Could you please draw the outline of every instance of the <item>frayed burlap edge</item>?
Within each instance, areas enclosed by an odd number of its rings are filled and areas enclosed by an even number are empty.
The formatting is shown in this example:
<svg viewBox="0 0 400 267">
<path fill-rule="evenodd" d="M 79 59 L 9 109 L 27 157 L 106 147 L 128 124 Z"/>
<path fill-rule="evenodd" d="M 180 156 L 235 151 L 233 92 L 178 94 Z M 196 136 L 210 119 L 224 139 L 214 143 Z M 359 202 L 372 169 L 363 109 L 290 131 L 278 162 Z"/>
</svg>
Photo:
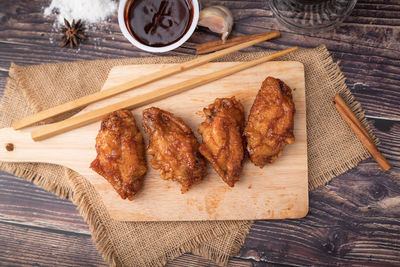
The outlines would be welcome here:
<svg viewBox="0 0 400 267">
<path fill-rule="evenodd" d="M 193 249 L 191 251 L 193 254 L 202 256 L 207 258 L 215 262 L 219 265 L 222 266 L 226 266 L 230 258 L 236 256 L 239 252 L 242 247 L 246 237 L 249 234 L 251 225 L 255 222 L 253 221 L 246 221 L 246 223 L 241 226 L 242 229 L 238 232 L 235 238 L 233 247 L 232 248 L 230 255 L 222 255 L 213 249 L 209 247 L 197 246 Z"/>
<path fill-rule="evenodd" d="M 26 82 L 24 78 L 21 78 L 25 76 L 23 75 L 17 75 L 22 72 L 21 71 L 21 70 L 17 68 L 19 66 L 12 62 L 11 63 L 11 64 L 9 72 L 9 77 L 13 79 L 15 82 L 17 84 L 23 88 L 27 88 Z M 27 102 L 31 104 L 34 108 L 34 111 L 37 112 L 41 109 L 38 106 L 37 101 L 28 94 L 27 94 L 25 90 L 22 90 L 22 92 L 27 100 Z"/>
<path fill-rule="evenodd" d="M 80 174 L 66 168 L 67 174 L 74 183 L 76 191 L 72 196 L 71 200 L 78 208 L 81 215 L 88 224 L 93 239 L 97 249 L 102 256 L 104 260 L 112 266 L 122 266 L 113 243 L 109 237 L 111 233 L 108 233 L 106 228 L 98 218 L 100 217 L 87 199 L 86 191 L 83 184 L 85 183 Z M 170 251 L 161 257 L 153 260 L 150 264 L 150 266 L 163 266 L 169 262 L 185 253 L 191 252 L 197 255 L 200 255 L 216 263 L 221 266 L 226 266 L 230 258 L 238 253 L 242 246 L 253 222 L 254 221 L 243 221 L 243 224 L 239 226 L 240 230 L 235 237 L 230 254 L 221 254 L 208 247 L 200 247 L 199 245 L 219 236 L 226 234 L 226 230 L 218 230 L 206 232 Z"/>
<path fill-rule="evenodd" d="M 250 230 L 250 228 L 254 221 L 243 221 L 243 223 L 240 227 L 241 229 L 236 236 L 230 254 L 222 254 L 207 246 L 203 247 L 199 246 L 201 244 L 208 241 L 212 238 L 216 238 L 227 233 L 223 231 L 207 232 L 196 237 L 196 238 L 189 241 L 183 244 L 178 248 L 171 251 L 161 258 L 155 259 L 151 262 L 150 266 L 157 266 L 161 267 L 169 262 L 185 253 L 192 253 L 206 258 L 212 261 L 221 266 L 226 266 L 228 262 L 231 257 L 237 255 L 241 248 L 244 242 L 246 237 Z"/>
<path fill-rule="evenodd" d="M 340 69 L 338 63 L 334 62 L 330 54 L 325 45 L 320 46 L 316 48 L 320 52 L 322 59 L 322 63 L 334 85 L 334 86 L 352 111 L 366 129 L 373 140 L 378 146 L 379 140 L 374 134 L 369 123 L 365 117 L 365 113 L 362 108 L 361 104 L 356 100 L 349 90 L 346 84 L 346 79 Z M 349 161 L 340 166 L 338 166 L 332 170 L 323 174 L 315 179 L 309 182 L 309 190 L 311 191 L 322 185 L 324 185 L 330 181 L 333 178 L 351 169 L 361 161 L 371 157 L 370 153 L 366 149 L 362 154 L 355 157 Z"/>
<path fill-rule="evenodd" d="M 86 192 L 83 188 L 82 182 L 80 181 L 81 177 L 79 174 L 73 171 L 66 168 L 67 174 L 75 184 L 76 188 L 75 192 L 71 200 L 78 208 L 79 211 L 84 220 L 88 223 L 91 234 L 95 245 L 100 254 L 104 260 L 112 266 L 122 266 L 116 254 L 114 247 L 105 227 L 99 219 L 98 221 L 99 216 L 94 209 L 87 198 Z"/>
<path fill-rule="evenodd" d="M 212 237 L 215 238 L 227 233 L 221 232 L 220 234 L 208 232 L 204 234 L 199 236 L 183 245 L 179 248 L 168 254 L 166 258 L 161 259 L 162 261 L 159 266 L 163 266 L 163 265 L 177 257 L 181 256 L 182 254 L 190 252 L 196 255 L 199 255 L 208 259 L 212 261 L 221 266 L 226 266 L 230 258 L 238 254 L 250 230 L 250 228 L 254 221 L 243 221 L 243 224 L 238 228 L 241 228 L 235 237 L 231 250 L 230 254 L 222 254 L 207 246 L 199 246 L 199 244 L 206 242 Z M 157 265 L 158 261 L 155 261 L 153 265 Z"/>
<path fill-rule="evenodd" d="M 71 199 L 73 192 L 72 190 L 68 190 L 63 187 L 51 182 L 45 177 L 38 175 L 34 171 L 16 166 L 10 166 L 0 161 L 0 169 L 19 177 L 21 177 L 28 181 L 33 183 L 37 185 L 45 190 L 55 194 L 61 198 L 66 199 Z"/>
</svg>

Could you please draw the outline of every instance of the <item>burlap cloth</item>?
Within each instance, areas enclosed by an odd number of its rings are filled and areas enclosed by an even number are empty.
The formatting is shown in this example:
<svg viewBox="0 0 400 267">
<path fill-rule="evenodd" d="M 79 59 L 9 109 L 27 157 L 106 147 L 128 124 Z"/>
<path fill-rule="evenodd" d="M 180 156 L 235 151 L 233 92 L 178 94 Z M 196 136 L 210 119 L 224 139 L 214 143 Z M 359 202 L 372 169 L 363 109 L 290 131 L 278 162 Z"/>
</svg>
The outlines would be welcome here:
<svg viewBox="0 0 400 267">
<path fill-rule="evenodd" d="M 94 188 L 83 177 L 64 167 L 45 164 L 20 164 L 0 163 L 0 168 L 6 171 L 22 177 L 63 198 L 67 198 L 77 205 L 80 212 L 89 225 L 93 239 L 104 259 L 112 265 L 125 266 L 159 266 L 186 252 L 190 252 L 201 255 L 222 265 L 226 264 L 229 258 L 237 254 L 252 224 L 252 221 L 159 222 L 119 222 L 111 219 Z M 365 125 L 366 121 L 360 105 L 356 103 L 345 85 L 345 80 L 337 64 L 333 62 L 326 48 L 322 46 L 314 49 L 302 49 L 279 59 L 301 61 L 305 67 L 307 111 L 309 185 L 310 191 L 338 175 L 353 167 L 361 160 L 370 157 L 368 153 L 342 120 L 332 105 L 332 98 L 338 90 Z M 12 121 L 33 113 L 100 90 L 107 77 L 109 71 L 113 66 L 129 64 L 160 63 L 183 62 L 192 57 L 152 57 L 50 64 L 31 66 L 19 66 L 12 64 L 0 109 L 0 127 L 9 127 Z M 238 53 L 227 56 L 219 61 L 245 61 L 255 59 L 270 53 L 266 51 L 254 53 Z"/>
</svg>

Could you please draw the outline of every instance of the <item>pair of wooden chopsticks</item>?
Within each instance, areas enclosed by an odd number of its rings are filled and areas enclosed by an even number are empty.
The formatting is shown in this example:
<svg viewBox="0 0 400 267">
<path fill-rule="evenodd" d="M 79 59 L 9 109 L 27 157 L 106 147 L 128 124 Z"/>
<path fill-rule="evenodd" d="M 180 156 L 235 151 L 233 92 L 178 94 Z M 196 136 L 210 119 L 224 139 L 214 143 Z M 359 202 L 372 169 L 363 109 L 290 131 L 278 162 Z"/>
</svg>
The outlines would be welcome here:
<svg viewBox="0 0 400 267">
<path fill-rule="evenodd" d="M 334 98 L 333 103 L 336 108 L 342 117 L 356 135 L 358 138 L 371 154 L 377 162 L 383 171 L 388 171 L 391 167 L 389 163 L 384 156 L 380 153 L 372 139 L 367 131 L 346 104 L 339 94 L 338 92 Z"/>
<path fill-rule="evenodd" d="M 219 79 L 240 71 L 257 65 L 294 51 L 298 49 L 298 47 L 294 47 L 251 61 L 239 64 L 232 67 L 198 77 L 165 87 L 139 96 L 89 112 L 65 120 L 60 122 L 54 123 L 33 131 L 31 133 L 33 140 L 38 141 L 43 140 L 70 130 L 83 126 L 101 119 L 104 116 L 114 111 L 121 109 L 131 109 L 151 103 L 194 88 Z"/>
<path fill-rule="evenodd" d="M 279 31 L 276 30 L 263 34 L 257 38 L 248 39 L 249 41 L 221 50 L 211 54 L 207 55 L 179 64 L 163 69 L 154 73 L 151 73 L 123 84 L 92 94 L 83 97 L 31 115 L 17 121 L 13 122 L 12 127 L 16 130 L 24 128 L 33 124 L 58 115 L 93 103 L 113 96 L 130 90 L 178 73 L 204 64 L 231 53 L 251 46 L 264 41 L 281 36 Z"/>
<path fill-rule="evenodd" d="M 114 104 L 55 123 L 42 127 L 31 132 L 32 140 L 39 141 L 91 123 L 114 111 L 125 108 L 129 109 L 139 107 L 194 88 L 227 76 L 240 71 L 268 61 L 291 52 L 298 49 L 298 47 L 294 47 L 251 61 L 242 63 L 223 70 L 201 76 L 175 84 Z M 206 63 L 233 52 L 256 44 L 266 40 L 280 36 L 279 30 L 264 34 L 257 38 L 198 58 L 187 62 L 170 67 L 154 73 L 149 74 L 124 84 L 90 95 L 81 98 L 29 116 L 13 123 L 14 129 L 20 129 L 38 122 L 77 108 L 84 106 L 146 84 L 183 71 Z"/>
</svg>

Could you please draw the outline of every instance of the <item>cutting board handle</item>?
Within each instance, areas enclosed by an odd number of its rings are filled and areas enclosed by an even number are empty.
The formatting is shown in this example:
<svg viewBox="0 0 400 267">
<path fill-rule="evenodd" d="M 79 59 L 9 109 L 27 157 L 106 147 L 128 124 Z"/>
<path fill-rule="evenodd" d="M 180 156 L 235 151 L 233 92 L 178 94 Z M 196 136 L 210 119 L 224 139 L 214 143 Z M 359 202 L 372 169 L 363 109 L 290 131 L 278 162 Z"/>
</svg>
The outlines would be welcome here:
<svg viewBox="0 0 400 267">
<path fill-rule="evenodd" d="M 44 143 L 37 143 L 32 140 L 29 129 L 27 129 L 20 131 L 16 131 L 11 128 L 2 128 L 0 131 L 0 161 L 7 162 L 44 162 L 51 163 L 46 152 L 53 148 L 49 147 L 49 145 Z"/>
<path fill-rule="evenodd" d="M 7 162 L 28 162 L 49 163 L 63 165 L 75 170 L 77 150 L 88 149 L 92 146 L 94 147 L 90 139 L 82 140 L 79 136 L 72 134 L 62 135 L 39 142 L 33 141 L 30 133 L 35 127 L 32 127 L 21 130 L 14 130 L 11 128 L 4 128 L 0 129 L 0 161 Z M 92 156 L 94 159 L 95 155 Z"/>
</svg>

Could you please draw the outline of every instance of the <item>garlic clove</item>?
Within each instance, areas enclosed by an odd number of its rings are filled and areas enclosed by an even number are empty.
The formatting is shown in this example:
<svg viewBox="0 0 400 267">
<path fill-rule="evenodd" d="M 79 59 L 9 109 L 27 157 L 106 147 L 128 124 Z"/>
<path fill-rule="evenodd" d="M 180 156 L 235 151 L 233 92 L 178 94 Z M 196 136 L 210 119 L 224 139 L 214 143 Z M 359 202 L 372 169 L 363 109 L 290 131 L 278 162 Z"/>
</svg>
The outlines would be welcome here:
<svg viewBox="0 0 400 267">
<path fill-rule="evenodd" d="M 233 16 L 230 10 L 223 6 L 210 6 L 200 11 L 198 25 L 209 28 L 213 32 L 222 34 L 222 40 L 224 44 L 232 29 L 234 21 Z"/>
</svg>

